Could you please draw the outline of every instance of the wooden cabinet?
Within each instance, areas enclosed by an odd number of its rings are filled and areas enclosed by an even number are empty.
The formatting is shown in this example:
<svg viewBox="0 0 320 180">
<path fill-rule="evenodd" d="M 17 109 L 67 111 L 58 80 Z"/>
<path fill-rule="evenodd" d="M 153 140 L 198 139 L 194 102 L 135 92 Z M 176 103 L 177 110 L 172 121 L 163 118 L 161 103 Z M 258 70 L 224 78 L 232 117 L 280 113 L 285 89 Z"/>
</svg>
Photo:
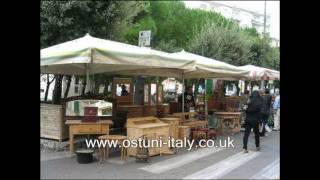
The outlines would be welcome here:
<svg viewBox="0 0 320 180">
<path fill-rule="evenodd" d="M 113 98 L 117 100 L 116 101 L 117 105 L 132 105 L 133 103 L 133 86 L 132 79 L 130 78 L 114 78 L 113 81 L 113 86 L 112 90 L 113 94 Z"/>
<path fill-rule="evenodd" d="M 220 134 L 224 134 L 226 135 L 232 133 L 236 133 L 240 132 L 241 127 L 240 122 L 241 113 L 239 112 L 215 112 L 216 115 L 218 119 L 218 125 L 217 130 Z"/>
<path fill-rule="evenodd" d="M 163 122 L 157 118 L 153 117 L 149 117 L 129 118 L 127 121 L 127 137 L 130 141 L 134 140 L 139 141 L 137 140 L 143 136 L 146 136 L 150 143 L 153 140 L 159 140 L 161 139 L 163 143 L 167 143 L 168 138 L 169 134 L 169 124 Z M 172 153 L 169 149 L 169 148 L 168 144 L 162 144 L 162 147 L 158 146 L 157 146 L 154 142 L 153 147 L 149 147 L 149 156 L 152 156 L 161 154 Z M 131 156 L 136 156 L 136 152 L 137 148 L 132 147 L 128 147 L 128 155 Z"/>
<path fill-rule="evenodd" d="M 189 126 L 178 126 L 178 138 L 182 140 L 183 140 L 185 139 L 183 138 L 190 139 L 191 131 Z"/>
<path fill-rule="evenodd" d="M 160 118 L 161 121 L 166 123 L 170 125 L 169 134 L 169 136 L 175 139 L 178 139 L 179 137 L 179 131 L 178 127 L 180 122 L 180 118 Z"/>
</svg>

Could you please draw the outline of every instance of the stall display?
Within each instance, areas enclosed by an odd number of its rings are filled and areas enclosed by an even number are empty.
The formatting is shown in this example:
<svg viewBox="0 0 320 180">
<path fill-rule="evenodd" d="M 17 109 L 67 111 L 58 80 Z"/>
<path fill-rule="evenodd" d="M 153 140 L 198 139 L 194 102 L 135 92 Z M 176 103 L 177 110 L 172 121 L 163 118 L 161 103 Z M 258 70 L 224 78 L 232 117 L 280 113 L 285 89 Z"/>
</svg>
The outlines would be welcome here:
<svg viewBox="0 0 320 180">
<path fill-rule="evenodd" d="M 150 116 L 148 117 L 128 118 L 127 123 L 127 136 L 128 140 L 137 140 L 141 137 L 144 136 L 149 140 L 158 140 L 162 139 L 162 142 L 167 142 L 169 135 L 170 130 L 170 125 L 161 121 L 161 120 L 155 117 Z M 168 144 L 163 144 L 162 147 L 158 146 L 155 145 L 157 144 L 153 144 L 154 146 L 148 148 L 149 156 L 152 156 L 164 154 L 172 154 L 173 152 L 169 149 Z M 136 156 L 137 152 L 137 149 L 129 146 L 128 151 L 128 155 L 131 156 Z"/>
</svg>

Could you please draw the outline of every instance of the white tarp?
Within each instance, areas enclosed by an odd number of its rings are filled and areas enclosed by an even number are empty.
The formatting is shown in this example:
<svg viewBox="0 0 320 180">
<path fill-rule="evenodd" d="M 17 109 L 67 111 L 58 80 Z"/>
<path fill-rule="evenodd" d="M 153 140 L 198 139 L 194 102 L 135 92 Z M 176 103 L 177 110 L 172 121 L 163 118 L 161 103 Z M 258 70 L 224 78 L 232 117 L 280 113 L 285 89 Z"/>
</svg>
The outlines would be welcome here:
<svg viewBox="0 0 320 180">
<path fill-rule="evenodd" d="M 195 65 L 194 69 L 185 73 L 185 78 L 205 78 L 228 79 L 239 79 L 247 77 L 249 73 L 249 71 L 244 69 L 241 69 L 236 66 L 223 62 L 219 61 L 209 58 L 183 51 L 176 53 L 171 53 L 177 57 L 184 58 L 190 58 L 195 61 Z"/>
<path fill-rule="evenodd" d="M 77 75 L 90 73 L 91 74 L 101 73 L 137 75 L 149 75 L 171 77 L 181 77 L 184 71 L 194 68 L 194 62 L 189 59 L 184 59 L 177 57 L 173 57 L 168 53 L 163 52 L 150 49 L 102 39 L 94 38 L 88 34 L 81 38 L 50 47 L 41 50 L 41 73 L 64 74 L 72 74 Z"/>
<path fill-rule="evenodd" d="M 256 66 L 252 65 L 247 65 L 243 66 L 240 66 L 241 69 L 250 71 L 249 75 L 245 78 L 247 79 L 252 80 L 280 80 L 280 72 L 275 70 L 270 69 Z"/>
</svg>

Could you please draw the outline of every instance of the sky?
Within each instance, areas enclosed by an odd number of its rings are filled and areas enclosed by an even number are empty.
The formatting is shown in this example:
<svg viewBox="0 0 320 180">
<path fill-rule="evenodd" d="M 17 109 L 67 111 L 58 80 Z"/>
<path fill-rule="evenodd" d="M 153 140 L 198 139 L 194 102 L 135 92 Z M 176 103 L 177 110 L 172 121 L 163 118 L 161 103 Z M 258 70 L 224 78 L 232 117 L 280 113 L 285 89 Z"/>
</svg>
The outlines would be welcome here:
<svg viewBox="0 0 320 180">
<path fill-rule="evenodd" d="M 266 5 L 266 13 L 270 15 L 270 36 L 280 40 L 280 1 L 267 1 Z M 217 1 L 218 3 L 235 6 L 241 8 L 245 9 L 262 13 L 264 13 L 264 5 L 265 1 Z M 196 1 L 184 1 L 188 7 L 197 7 L 200 3 Z"/>
</svg>

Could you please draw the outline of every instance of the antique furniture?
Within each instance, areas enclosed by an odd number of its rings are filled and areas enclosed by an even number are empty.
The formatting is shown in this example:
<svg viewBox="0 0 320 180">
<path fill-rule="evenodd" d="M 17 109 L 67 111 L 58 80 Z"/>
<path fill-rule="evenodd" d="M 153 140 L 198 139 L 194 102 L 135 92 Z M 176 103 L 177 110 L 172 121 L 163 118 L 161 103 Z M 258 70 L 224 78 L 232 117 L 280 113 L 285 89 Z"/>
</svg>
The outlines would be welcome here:
<svg viewBox="0 0 320 180">
<path fill-rule="evenodd" d="M 144 87 L 144 105 L 155 105 L 163 103 L 163 86 L 161 84 L 151 83 L 149 84 L 145 84 Z"/>
<path fill-rule="evenodd" d="M 148 117 L 147 117 L 128 118 L 127 123 L 127 136 L 128 140 L 138 140 L 141 136 L 146 136 L 148 140 L 159 140 L 161 139 L 163 143 L 167 142 L 168 141 L 169 131 L 170 125 L 161 121 L 161 120 L 155 117 L 150 116 Z M 149 156 L 159 155 L 164 154 L 172 154 L 172 150 L 171 152 L 167 144 L 162 144 L 162 147 L 158 146 L 155 144 L 153 144 L 153 147 L 149 147 L 148 152 L 149 150 Z M 128 155 L 131 156 L 136 156 L 137 150 L 136 148 L 130 147 L 128 149 Z"/>
<path fill-rule="evenodd" d="M 192 130 L 192 128 L 207 127 L 208 123 L 208 121 L 204 120 L 192 120 L 190 121 L 186 121 L 182 122 L 182 124 L 180 125 L 187 126 L 189 126 Z"/>
<path fill-rule="evenodd" d="M 180 118 L 170 118 L 166 117 L 168 118 L 160 118 L 160 120 L 164 122 L 169 124 L 170 126 L 169 132 L 169 136 L 172 138 L 177 139 L 179 138 L 179 131 L 178 127 L 180 122 Z"/>
<path fill-rule="evenodd" d="M 197 113 L 195 112 L 183 112 L 185 113 L 180 112 L 178 113 L 169 114 L 168 117 L 171 117 L 180 118 L 180 124 L 186 120 L 192 119 L 195 115 L 196 116 Z"/>
<path fill-rule="evenodd" d="M 123 146 L 123 141 L 127 139 L 127 137 L 122 135 L 103 135 L 98 137 L 99 140 L 112 141 L 113 141 L 117 142 L 117 146 L 118 144 L 120 148 L 121 146 L 121 160 L 127 160 L 127 148 Z M 109 148 L 112 148 L 108 146 L 108 142 L 106 142 L 106 144 L 105 148 L 101 147 L 103 148 L 100 147 L 99 152 L 100 150 L 100 162 L 103 162 L 107 156 L 108 158 L 109 156 Z M 111 143 L 110 141 L 109 143 Z"/>
<path fill-rule="evenodd" d="M 128 118 L 143 117 L 152 116 L 156 116 L 157 114 L 157 110 L 160 110 L 164 113 L 162 114 L 165 118 L 169 113 L 169 105 L 167 104 L 159 104 L 157 105 L 121 105 L 117 106 L 117 111 L 127 111 L 128 113 Z"/>
<path fill-rule="evenodd" d="M 41 103 L 40 110 L 40 137 L 42 138 L 58 140 L 60 142 L 61 142 L 69 137 L 69 129 L 67 125 L 65 125 L 65 121 L 63 113 L 63 107 L 62 105 L 58 105 Z"/>
<path fill-rule="evenodd" d="M 190 133 L 191 135 L 190 127 L 188 126 L 178 126 L 179 135 L 179 139 L 182 140 L 184 140 L 184 138 L 189 139 L 190 139 Z"/>
<path fill-rule="evenodd" d="M 212 129 L 208 129 L 210 130 L 207 132 L 207 137 L 210 139 L 216 139 L 217 135 L 217 134 L 216 130 Z"/>
<path fill-rule="evenodd" d="M 240 124 L 240 120 L 241 112 L 215 112 L 219 122 L 218 124 L 217 131 L 220 134 L 232 134 L 240 132 L 241 125 Z"/>
<path fill-rule="evenodd" d="M 176 113 L 180 111 L 181 111 L 181 104 L 175 101 L 171 101 L 169 102 L 170 108 L 170 112 L 169 113 L 171 114 Z"/>
<path fill-rule="evenodd" d="M 69 125 L 69 131 L 70 153 L 73 154 L 74 150 L 74 135 L 80 135 L 99 134 L 109 134 L 109 128 L 112 123 L 112 121 L 110 120 L 102 120 L 95 122 L 83 122 L 80 120 L 67 120 L 65 125 Z"/>
<path fill-rule="evenodd" d="M 114 78 L 113 81 L 112 91 L 113 97 L 116 101 L 116 104 L 117 106 L 122 105 L 132 105 L 133 103 L 133 86 L 132 79 L 130 78 Z"/>
<path fill-rule="evenodd" d="M 198 142 L 202 139 L 207 139 L 207 133 L 204 131 L 199 131 L 195 130 L 193 131 L 192 132 L 192 139 Z"/>
<path fill-rule="evenodd" d="M 136 155 L 136 161 L 139 162 L 148 162 L 149 158 L 149 153 L 148 148 L 144 147 L 139 147 L 138 145 Z M 139 137 L 142 139 L 142 140 L 147 142 L 148 140 L 146 136 Z"/>
</svg>

